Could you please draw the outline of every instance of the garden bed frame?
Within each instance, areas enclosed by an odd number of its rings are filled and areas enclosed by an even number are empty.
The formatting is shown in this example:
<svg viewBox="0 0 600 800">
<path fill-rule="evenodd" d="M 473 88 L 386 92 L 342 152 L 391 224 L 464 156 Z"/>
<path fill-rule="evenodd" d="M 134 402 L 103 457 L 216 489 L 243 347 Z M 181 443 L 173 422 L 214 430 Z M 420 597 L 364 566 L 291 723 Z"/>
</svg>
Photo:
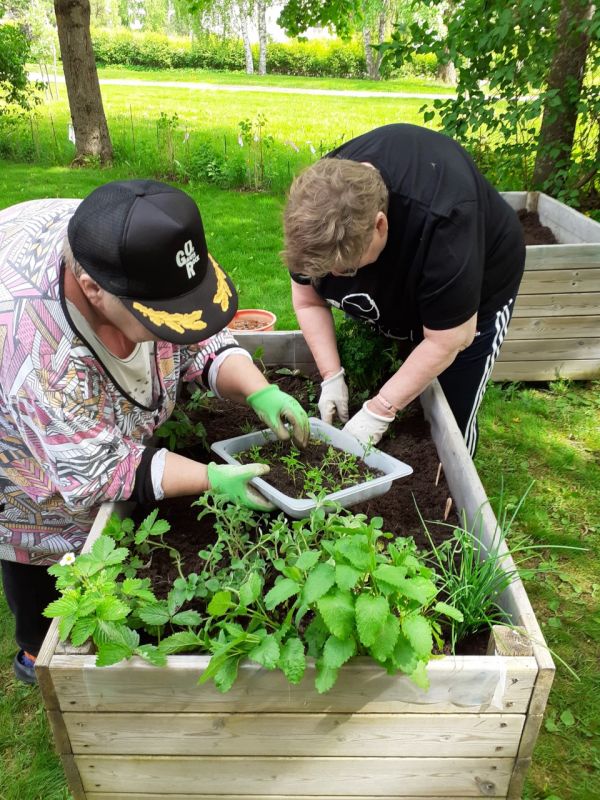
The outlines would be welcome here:
<svg viewBox="0 0 600 800">
<path fill-rule="evenodd" d="M 438 798 L 520 798 L 554 675 L 554 666 L 522 583 L 517 579 L 505 592 L 500 602 L 530 639 L 529 655 L 447 656 L 429 662 L 430 692 L 424 693 L 404 675 L 389 676 L 373 662 L 358 658 L 343 667 L 334 689 L 320 696 L 314 688 L 314 666 L 309 667 L 301 685 L 291 686 L 280 672 L 270 672 L 250 662 L 242 664 L 238 680 L 227 694 L 220 694 L 212 684 L 196 685 L 209 656 L 178 655 L 169 657 L 167 668 L 156 668 L 138 659 L 99 669 L 91 652 L 59 645 L 56 619 L 52 624 L 35 667 L 54 737 L 74 800 L 297 800 L 346 798 L 354 800 L 420 800 Z M 482 513 L 482 543 L 492 542 L 497 524 L 474 466 L 437 380 L 423 394 L 421 400 L 454 502 L 472 520 Z M 302 337 L 296 333 L 238 334 L 238 340 L 252 352 L 262 345 L 265 363 L 304 368 L 314 365 Z M 127 515 L 128 504 L 103 505 L 84 549 L 88 551 L 113 511 Z M 506 569 L 515 566 L 505 548 Z"/>
<path fill-rule="evenodd" d="M 592 379 L 600 376 L 600 224 L 544 193 L 523 191 L 500 193 L 512 208 L 537 212 L 541 223 L 551 229 L 559 243 L 551 245 L 529 245 L 526 249 L 525 272 L 507 335 L 492 375 L 494 381 L 547 381 L 558 379 Z"/>
</svg>

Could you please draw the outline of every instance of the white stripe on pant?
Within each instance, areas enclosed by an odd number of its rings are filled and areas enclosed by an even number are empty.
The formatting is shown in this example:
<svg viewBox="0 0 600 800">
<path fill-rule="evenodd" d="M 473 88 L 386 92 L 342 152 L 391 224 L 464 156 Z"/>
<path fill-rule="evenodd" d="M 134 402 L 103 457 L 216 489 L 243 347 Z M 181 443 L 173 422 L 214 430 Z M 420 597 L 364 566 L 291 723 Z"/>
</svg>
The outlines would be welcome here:
<svg viewBox="0 0 600 800">
<path fill-rule="evenodd" d="M 510 318 L 510 307 L 513 301 L 512 298 L 501 310 L 496 313 L 496 318 L 495 325 L 496 331 L 492 345 L 492 352 L 486 357 L 486 362 L 481 380 L 475 396 L 474 403 L 469 417 L 464 436 L 466 445 L 469 452 L 473 457 L 477 437 L 476 432 L 477 428 L 476 424 L 478 411 L 482 401 L 488 381 L 490 377 L 501 346 L 505 336 Z"/>
</svg>

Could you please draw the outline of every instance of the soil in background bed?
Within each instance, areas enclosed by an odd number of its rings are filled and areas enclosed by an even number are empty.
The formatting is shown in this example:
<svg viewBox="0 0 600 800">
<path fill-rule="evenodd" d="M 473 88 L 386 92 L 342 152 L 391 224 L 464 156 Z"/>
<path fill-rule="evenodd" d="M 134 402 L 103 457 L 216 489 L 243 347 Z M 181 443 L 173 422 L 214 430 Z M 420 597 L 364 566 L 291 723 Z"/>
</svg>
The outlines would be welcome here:
<svg viewBox="0 0 600 800">
<path fill-rule="evenodd" d="M 424 532 L 419 513 L 426 522 L 433 540 L 437 545 L 452 536 L 452 526 L 458 524 L 458 517 L 452 508 L 445 524 L 443 520 L 450 494 L 443 472 L 438 475 L 439 459 L 419 402 L 415 400 L 396 421 L 379 448 L 413 467 L 413 474 L 392 482 L 392 488 L 385 494 L 351 507 L 352 513 L 363 513 L 369 517 L 380 516 L 384 521 L 383 529 L 405 537 L 412 536 L 420 550 L 430 550 L 430 544 Z M 191 505 L 193 498 L 186 497 L 164 500 L 149 507 L 137 506 L 133 514 L 136 525 L 158 505 L 160 518 L 167 520 L 172 526 L 167 539 L 181 553 L 187 572 L 201 572 L 203 562 L 196 553 L 215 540 L 212 517 L 197 520 L 198 509 Z M 209 410 L 200 412 L 199 416 L 206 428 L 208 441 L 212 442 L 237 436 L 249 426 L 255 430 L 261 429 L 255 414 L 248 407 L 214 399 Z M 154 553 L 147 573 L 158 596 L 165 596 L 178 574 L 166 551 L 162 550 Z M 308 406 L 308 383 L 304 377 L 275 376 L 269 377 L 285 391 L 295 396 L 304 407 Z M 485 634 L 462 643 L 458 654 L 485 655 L 489 634 Z M 198 447 L 184 451 L 185 455 L 204 462 L 216 460 L 215 454 Z"/>
<path fill-rule="evenodd" d="M 522 226 L 526 245 L 558 244 L 558 243 L 551 229 L 541 224 L 538 213 L 521 209 L 517 213 Z"/>
</svg>

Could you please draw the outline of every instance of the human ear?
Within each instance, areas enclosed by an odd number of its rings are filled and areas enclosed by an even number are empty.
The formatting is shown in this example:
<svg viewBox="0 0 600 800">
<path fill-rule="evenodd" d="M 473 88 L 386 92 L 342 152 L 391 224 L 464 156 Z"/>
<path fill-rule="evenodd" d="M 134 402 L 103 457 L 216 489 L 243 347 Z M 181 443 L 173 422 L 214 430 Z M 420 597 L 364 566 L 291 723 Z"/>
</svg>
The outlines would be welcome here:
<svg viewBox="0 0 600 800">
<path fill-rule="evenodd" d="M 375 227 L 376 232 L 381 236 L 386 235 L 388 231 L 388 220 L 386 215 L 383 211 L 379 211 L 376 216 Z"/>
</svg>

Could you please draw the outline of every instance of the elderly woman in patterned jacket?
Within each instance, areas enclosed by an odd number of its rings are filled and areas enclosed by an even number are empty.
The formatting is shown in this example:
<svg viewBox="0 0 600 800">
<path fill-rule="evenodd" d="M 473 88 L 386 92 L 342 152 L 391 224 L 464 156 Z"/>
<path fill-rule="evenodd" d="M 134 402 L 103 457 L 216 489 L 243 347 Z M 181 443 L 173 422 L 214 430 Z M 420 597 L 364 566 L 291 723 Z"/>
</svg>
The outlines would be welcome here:
<svg viewBox="0 0 600 800">
<path fill-rule="evenodd" d="M 439 133 L 413 125 L 393 124 L 370 131 L 344 144 L 304 171 L 293 183 L 285 212 L 285 258 L 292 277 L 292 298 L 298 320 L 323 378 L 319 406 L 322 417 L 330 423 L 336 413 L 346 425 L 344 429 L 364 443 L 378 443 L 397 413 L 421 393 L 437 376 L 472 455 L 475 451 L 478 435 L 476 415 L 511 317 L 524 268 L 525 250 L 522 230 L 516 214 L 477 169 L 469 155 L 458 143 Z M 365 322 L 382 335 L 404 341 L 409 354 L 398 370 L 348 422 L 348 390 L 338 352 L 331 306 Z"/>
<path fill-rule="evenodd" d="M 301 447 L 308 440 L 308 417 L 296 400 L 269 383 L 226 329 L 237 308 L 237 296 L 229 278 L 208 252 L 199 210 L 191 197 L 179 190 L 156 181 L 136 180 L 104 184 L 83 200 L 48 200 L 25 202 L 0 212 L 0 556 L 5 595 L 16 622 L 17 654 L 13 663 L 18 679 L 35 683 L 33 665 L 48 624 L 41 611 L 58 595 L 45 567 L 82 547 L 98 507 L 103 501 L 135 500 L 144 502 L 217 490 L 236 502 L 262 511 L 270 506 L 248 482 L 269 469 L 256 463 L 243 466 L 204 464 L 150 445 L 153 433 L 172 413 L 181 381 L 208 387 L 218 396 L 247 403 L 282 440 L 291 434 Z"/>
</svg>

